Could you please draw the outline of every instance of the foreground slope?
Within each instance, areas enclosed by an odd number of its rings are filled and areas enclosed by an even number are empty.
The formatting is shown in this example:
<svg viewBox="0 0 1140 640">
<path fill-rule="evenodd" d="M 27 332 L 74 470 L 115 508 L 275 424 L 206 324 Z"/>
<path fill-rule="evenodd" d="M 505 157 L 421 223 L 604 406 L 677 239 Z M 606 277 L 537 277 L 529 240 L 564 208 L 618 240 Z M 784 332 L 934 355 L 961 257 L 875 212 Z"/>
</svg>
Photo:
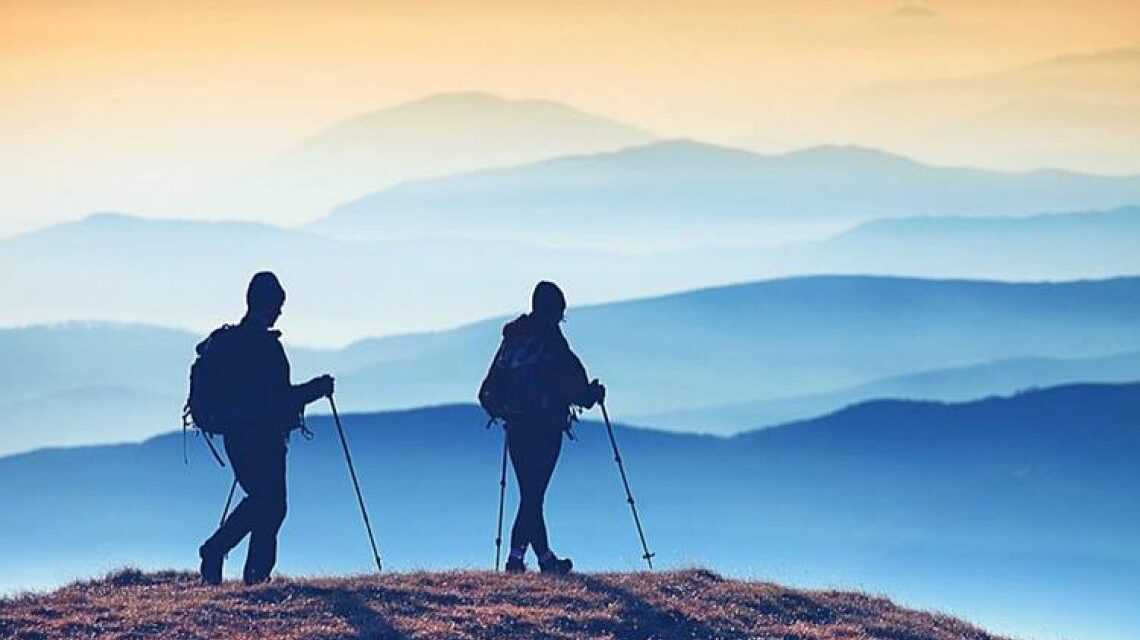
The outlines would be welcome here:
<svg viewBox="0 0 1140 640">
<path fill-rule="evenodd" d="M 221 588 L 202 588 L 193 574 L 168 572 L 148 574 L 127 570 L 98 581 L 77 583 L 49 594 L 0 601 L 0 636 L 39 639 L 89 637 L 199 638 L 204 637 L 297 639 L 302 638 L 616 638 L 792 638 L 811 640 L 850 638 L 906 640 L 979 640 L 996 637 L 952 617 L 904 609 L 883 598 L 845 592 L 792 590 L 775 584 L 726 580 L 710 572 L 694 570 L 668 573 L 575 575 L 563 578 L 493 575 L 485 572 L 393 574 L 373 577 L 276 581 L 269 585 L 249 589 L 232 582 Z"/>
</svg>

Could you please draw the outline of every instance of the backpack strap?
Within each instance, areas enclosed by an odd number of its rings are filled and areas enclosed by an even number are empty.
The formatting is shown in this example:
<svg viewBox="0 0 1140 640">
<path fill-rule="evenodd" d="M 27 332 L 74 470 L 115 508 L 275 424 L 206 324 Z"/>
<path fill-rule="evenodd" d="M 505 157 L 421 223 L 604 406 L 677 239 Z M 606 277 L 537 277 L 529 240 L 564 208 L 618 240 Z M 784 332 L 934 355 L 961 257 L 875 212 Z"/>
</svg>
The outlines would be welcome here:
<svg viewBox="0 0 1140 640">
<path fill-rule="evenodd" d="M 192 418 L 190 412 L 189 399 L 183 407 L 182 422 L 183 448 L 184 464 L 188 465 L 187 438 L 187 429 L 192 423 Z M 205 436 L 203 438 L 211 453 L 220 466 L 225 469 L 226 465 L 212 443 L 212 437 L 199 429 L 197 434 Z"/>
<path fill-rule="evenodd" d="M 206 444 L 216 460 L 222 468 L 227 467 L 221 457 L 212 443 L 212 436 L 209 434 L 204 434 L 203 440 Z"/>
</svg>

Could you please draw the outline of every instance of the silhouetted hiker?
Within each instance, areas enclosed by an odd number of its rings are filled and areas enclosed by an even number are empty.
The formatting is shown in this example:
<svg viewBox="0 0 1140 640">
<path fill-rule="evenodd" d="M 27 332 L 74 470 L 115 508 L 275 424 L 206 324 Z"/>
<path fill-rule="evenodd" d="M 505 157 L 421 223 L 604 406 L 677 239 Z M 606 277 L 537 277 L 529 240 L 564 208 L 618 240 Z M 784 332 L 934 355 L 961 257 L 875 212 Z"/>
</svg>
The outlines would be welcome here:
<svg viewBox="0 0 1140 640">
<path fill-rule="evenodd" d="M 480 402 L 491 416 L 504 419 L 510 457 L 519 485 L 520 501 L 510 538 L 511 550 L 505 567 L 508 572 L 518 573 L 526 570 L 524 559 L 528 546 L 533 548 L 542 572 L 564 574 L 573 568 L 570 559 L 558 559 L 550 549 L 543 513 L 544 497 L 560 452 L 563 432 L 569 428 L 574 416 L 571 406 L 589 408 L 605 398 L 605 388 L 596 380 L 590 382 L 581 361 L 571 350 L 559 327 L 564 317 L 566 302 L 562 291 L 553 283 L 544 281 L 537 284 L 532 296 L 532 311 L 503 326 L 502 342 L 480 390 Z"/>
<path fill-rule="evenodd" d="M 220 328 L 198 346 L 198 355 L 217 359 L 211 370 L 224 376 L 225 406 L 220 409 L 225 415 L 224 446 L 236 477 L 246 496 L 217 530 L 199 549 L 201 578 L 206 584 L 219 584 L 222 579 L 223 556 L 249 534 L 250 538 L 243 578 L 248 585 L 268 580 L 276 561 L 277 534 L 286 514 L 286 455 L 288 434 L 292 429 L 303 427 L 303 406 L 333 393 L 335 383 L 330 375 L 319 376 L 302 385 L 291 385 L 289 363 L 280 340 L 280 331 L 271 330 L 281 313 L 286 295 L 277 278 L 271 272 L 259 272 L 252 278 L 247 291 L 247 312 L 239 325 Z"/>
</svg>

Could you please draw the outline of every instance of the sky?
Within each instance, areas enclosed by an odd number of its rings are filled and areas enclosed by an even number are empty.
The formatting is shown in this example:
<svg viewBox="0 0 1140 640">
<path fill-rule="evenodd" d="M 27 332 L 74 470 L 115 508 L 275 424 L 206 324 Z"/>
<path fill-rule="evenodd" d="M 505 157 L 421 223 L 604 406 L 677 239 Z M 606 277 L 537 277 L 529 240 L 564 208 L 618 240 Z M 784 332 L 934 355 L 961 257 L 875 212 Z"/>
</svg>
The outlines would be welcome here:
<svg viewBox="0 0 1140 640">
<path fill-rule="evenodd" d="M 688 137 L 768 152 L 824 143 L 851 143 L 878 147 L 934 162 L 1020 170 L 1044 165 L 1096 172 L 1140 173 L 1140 39 L 1140 2 L 946 2 L 906 3 L 877 1 L 679 2 L 238 2 L 95 0 L 0 1 L 0 236 L 107 208 L 163 216 L 173 193 L 193 193 L 282 151 L 344 118 L 438 92 L 476 89 L 508 97 L 552 99 L 651 130 L 665 137 Z"/>
</svg>

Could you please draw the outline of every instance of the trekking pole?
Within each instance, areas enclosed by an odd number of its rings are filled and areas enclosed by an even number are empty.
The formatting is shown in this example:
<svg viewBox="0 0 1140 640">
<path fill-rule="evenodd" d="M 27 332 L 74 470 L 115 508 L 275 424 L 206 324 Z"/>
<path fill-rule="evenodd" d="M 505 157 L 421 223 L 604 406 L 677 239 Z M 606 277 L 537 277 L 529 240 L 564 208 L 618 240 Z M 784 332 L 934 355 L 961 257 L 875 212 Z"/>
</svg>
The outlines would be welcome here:
<svg viewBox="0 0 1140 640">
<path fill-rule="evenodd" d="M 508 452 L 508 431 L 504 424 L 503 431 L 504 436 L 502 456 L 501 471 L 499 486 L 500 488 L 499 497 L 497 534 L 495 540 L 496 549 L 495 564 L 495 572 L 499 571 L 501 555 L 502 529 L 503 521 L 505 496 L 507 464 Z"/>
<path fill-rule="evenodd" d="M 229 513 L 229 511 L 238 483 L 236 475 L 231 485 L 226 501 L 220 521 L 219 527 L 223 526 Z M 228 558 L 228 552 L 223 554 L 223 558 Z"/>
<path fill-rule="evenodd" d="M 346 459 L 350 474 L 361 511 L 374 558 L 378 572 L 382 571 L 381 561 L 367 511 L 365 505 L 342 425 L 331 393 L 328 398 L 340 440 Z"/>
<path fill-rule="evenodd" d="M 643 530 L 621 457 L 616 442 L 613 429 L 604 402 L 599 402 L 605 422 L 609 438 L 627 497 L 627 501 L 630 506 L 644 554 L 643 556 L 650 570 L 653 570 L 652 559 L 655 555 L 649 551 Z"/>
<path fill-rule="evenodd" d="M 225 504 L 219 526 L 225 525 L 224 524 L 229 512 L 238 482 L 237 482 L 236 475 L 230 488 Z"/>
</svg>

